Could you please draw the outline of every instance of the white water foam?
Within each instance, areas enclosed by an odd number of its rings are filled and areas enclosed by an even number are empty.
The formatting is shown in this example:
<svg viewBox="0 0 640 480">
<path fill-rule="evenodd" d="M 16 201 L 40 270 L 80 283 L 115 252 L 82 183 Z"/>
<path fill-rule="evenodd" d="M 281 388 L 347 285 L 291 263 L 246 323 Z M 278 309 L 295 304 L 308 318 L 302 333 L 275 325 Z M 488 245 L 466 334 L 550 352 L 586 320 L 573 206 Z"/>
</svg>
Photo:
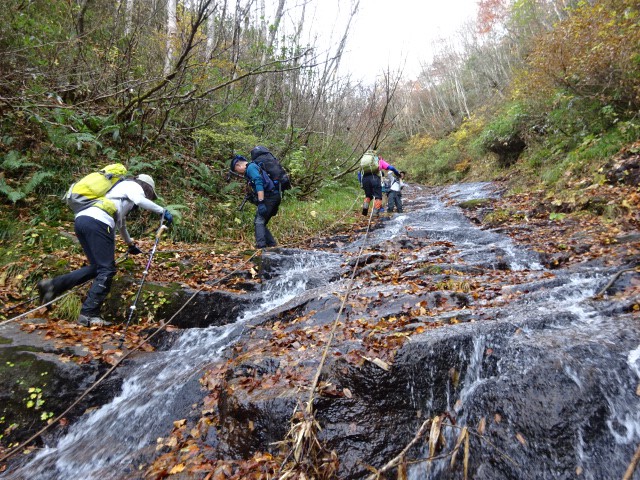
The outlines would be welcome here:
<svg viewBox="0 0 640 480">
<path fill-rule="evenodd" d="M 4 478 L 15 480 L 29 478 L 48 479 L 69 478 L 96 479 L 105 480 L 122 478 L 124 469 L 131 467 L 132 454 L 155 443 L 155 437 L 170 431 L 172 406 L 188 382 L 202 373 L 204 368 L 218 358 L 237 338 L 246 322 L 290 300 L 304 291 L 312 279 L 318 278 L 318 274 L 338 266 L 338 258 L 314 254 L 299 254 L 294 257 L 292 266 L 286 269 L 275 279 L 265 282 L 262 293 L 263 300 L 256 308 L 246 312 L 236 323 L 186 331 L 176 341 L 170 350 L 146 355 L 144 364 L 138 365 L 129 378 L 125 380 L 120 394 L 109 403 L 82 417 L 54 447 L 44 448 L 27 464 Z"/>
</svg>

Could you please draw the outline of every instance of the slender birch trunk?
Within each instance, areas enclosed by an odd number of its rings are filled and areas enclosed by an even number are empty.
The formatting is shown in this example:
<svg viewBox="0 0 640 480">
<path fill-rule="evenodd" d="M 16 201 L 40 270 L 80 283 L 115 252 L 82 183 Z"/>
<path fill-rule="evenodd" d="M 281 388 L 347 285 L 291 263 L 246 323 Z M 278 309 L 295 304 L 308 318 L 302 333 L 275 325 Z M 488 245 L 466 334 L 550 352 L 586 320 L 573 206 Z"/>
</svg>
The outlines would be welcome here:
<svg viewBox="0 0 640 480">
<path fill-rule="evenodd" d="M 265 65 L 275 42 L 276 35 L 284 12 L 284 8 L 286 0 L 279 0 L 273 23 L 269 30 L 266 44 L 264 46 L 261 58 L 260 65 L 261 67 Z M 253 108 L 257 105 L 259 96 L 263 87 L 264 81 L 264 75 L 259 75 L 256 80 L 256 84 L 254 89 L 254 93 L 250 103 L 250 108 Z M 266 88 L 268 93 L 270 90 L 270 84 L 268 83 Z"/>
<path fill-rule="evenodd" d="M 166 47 L 166 53 L 163 73 L 165 76 L 169 75 L 172 70 L 172 62 L 175 50 L 174 46 L 177 30 L 177 20 L 176 16 L 177 2 L 176 0 L 167 0 L 167 27 L 166 32 L 167 36 Z"/>
</svg>

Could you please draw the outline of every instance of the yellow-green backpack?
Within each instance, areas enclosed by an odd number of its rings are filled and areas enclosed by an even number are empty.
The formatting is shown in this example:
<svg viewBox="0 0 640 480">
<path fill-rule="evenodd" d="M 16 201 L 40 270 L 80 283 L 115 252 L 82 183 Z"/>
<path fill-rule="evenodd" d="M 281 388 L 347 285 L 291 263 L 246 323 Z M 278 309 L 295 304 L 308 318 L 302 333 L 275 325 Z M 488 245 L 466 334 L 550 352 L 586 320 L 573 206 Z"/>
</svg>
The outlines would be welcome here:
<svg viewBox="0 0 640 480">
<path fill-rule="evenodd" d="M 127 170 L 125 166 L 119 163 L 108 165 L 99 171 L 91 173 L 81 179 L 73 184 L 71 186 L 63 198 L 67 204 L 76 214 L 81 211 L 92 206 L 95 206 L 102 209 L 110 215 L 113 216 L 117 210 L 114 202 L 104 197 L 108 191 L 127 175 Z"/>
<path fill-rule="evenodd" d="M 379 158 L 375 150 L 367 150 L 361 158 L 360 163 L 361 171 L 363 175 L 370 174 L 379 174 Z"/>
</svg>

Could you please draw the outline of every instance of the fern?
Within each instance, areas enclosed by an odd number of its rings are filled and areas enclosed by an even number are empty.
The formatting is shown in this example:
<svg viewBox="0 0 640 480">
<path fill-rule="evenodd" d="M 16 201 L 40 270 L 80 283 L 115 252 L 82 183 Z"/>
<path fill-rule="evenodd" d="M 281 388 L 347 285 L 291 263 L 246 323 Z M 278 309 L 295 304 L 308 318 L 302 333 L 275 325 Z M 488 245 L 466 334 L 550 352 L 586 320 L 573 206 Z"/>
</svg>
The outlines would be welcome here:
<svg viewBox="0 0 640 480">
<path fill-rule="evenodd" d="M 78 150 L 82 150 L 82 147 L 84 143 L 94 144 L 102 149 L 102 144 L 97 140 L 96 136 L 90 133 L 82 132 L 77 133 L 71 133 L 65 135 L 65 142 L 67 146 L 71 146 L 75 144 Z"/>
<path fill-rule="evenodd" d="M 0 166 L 4 170 L 12 170 L 10 171 L 18 170 L 25 167 L 29 167 L 38 166 L 36 163 L 25 161 L 25 157 L 20 156 L 19 152 L 12 150 L 5 155 L 4 160 Z"/>
<path fill-rule="evenodd" d="M 209 168 L 206 164 L 202 163 L 193 164 L 192 167 L 196 175 L 192 176 L 190 179 L 191 184 L 201 189 L 207 193 L 213 195 L 218 191 L 218 187 L 215 181 L 215 179 Z"/>
<path fill-rule="evenodd" d="M 193 168 L 197 174 L 202 178 L 200 179 L 208 179 L 211 175 L 210 169 L 209 168 L 206 164 L 202 163 L 197 163 L 193 165 Z"/>
<path fill-rule="evenodd" d="M 235 182 L 231 182 L 227 185 L 221 189 L 221 193 L 226 194 L 227 194 L 235 190 L 240 185 L 242 185 L 238 182 L 237 182 L 233 181 Z"/>
<path fill-rule="evenodd" d="M 108 125 L 103 128 L 98 132 L 97 137 L 98 138 L 99 138 L 109 133 L 113 134 L 112 135 L 112 139 L 115 141 L 119 141 L 120 139 L 120 134 L 121 126 L 119 125 Z"/>
<path fill-rule="evenodd" d="M 138 173 L 142 171 L 153 171 L 155 167 L 154 166 L 153 164 L 145 162 L 139 162 L 135 163 L 130 163 L 127 169 L 129 173 L 134 174 Z"/>
<path fill-rule="evenodd" d="M 38 171 L 31 177 L 22 190 L 25 194 L 29 194 L 35 190 L 46 178 L 54 177 L 54 173 L 50 171 Z"/>
<path fill-rule="evenodd" d="M 26 196 L 26 193 L 14 189 L 6 183 L 2 177 L 0 177 L 0 193 L 4 195 L 14 204 Z"/>
<path fill-rule="evenodd" d="M 129 172 L 133 174 L 144 170 L 145 173 L 154 172 L 161 167 L 163 160 L 159 159 L 152 162 L 146 161 L 145 157 L 139 156 L 135 156 L 130 158 L 127 167 Z"/>
<path fill-rule="evenodd" d="M 17 188 L 14 188 L 7 184 L 4 178 L 0 177 L 0 194 L 5 195 L 13 204 L 23 199 L 37 188 L 41 184 L 44 179 L 54 176 L 54 173 L 49 171 L 43 171 L 39 172 L 36 172 L 24 185 Z"/>
<path fill-rule="evenodd" d="M 190 208 L 186 205 L 180 204 L 173 204 L 169 205 L 166 205 L 165 208 L 173 215 L 174 219 L 179 221 L 182 219 L 182 215 L 180 211 L 180 210 L 184 210 Z"/>
</svg>

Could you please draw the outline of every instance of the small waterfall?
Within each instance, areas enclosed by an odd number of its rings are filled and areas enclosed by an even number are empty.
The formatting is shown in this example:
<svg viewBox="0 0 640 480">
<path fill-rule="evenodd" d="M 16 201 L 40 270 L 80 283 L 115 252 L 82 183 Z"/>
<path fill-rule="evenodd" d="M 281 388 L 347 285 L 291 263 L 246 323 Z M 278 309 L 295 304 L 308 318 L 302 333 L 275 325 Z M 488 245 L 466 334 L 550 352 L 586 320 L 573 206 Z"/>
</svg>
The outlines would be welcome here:
<svg viewBox="0 0 640 480">
<path fill-rule="evenodd" d="M 143 356 L 124 383 L 120 394 L 109 403 L 82 417 L 56 445 L 44 448 L 27 464 L 4 477 L 13 480 L 32 478 L 41 480 L 65 478 L 99 479 L 103 480 L 123 478 L 141 451 L 154 445 L 156 438 L 171 430 L 172 422 L 187 412 L 199 389 L 198 380 L 204 369 L 216 359 L 238 338 L 247 322 L 284 303 L 315 285 L 326 281 L 328 272 L 337 271 L 340 261 L 339 256 L 315 252 L 285 252 L 279 253 L 270 252 L 266 254 L 275 265 L 271 267 L 272 279 L 264 282 L 262 290 L 258 294 L 259 305 L 251 311 L 247 312 L 235 323 L 223 326 L 186 330 L 169 350 L 157 352 Z"/>
<path fill-rule="evenodd" d="M 622 321 L 602 313 L 590 299 L 602 282 L 602 274 L 558 272 L 557 280 L 506 307 L 499 322 L 514 322 L 521 327 L 496 334 L 474 336 L 469 354 L 458 353 L 466 368 L 461 374 L 462 385 L 452 412 L 457 424 L 476 428 L 481 418 L 490 420 L 496 411 L 515 423 L 526 417 L 530 403 L 540 402 L 549 409 L 547 414 L 551 419 L 532 419 L 548 439 L 549 446 L 536 445 L 541 459 L 547 450 L 554 451 L 553 441 L 556 429 L 573 438 L 574 468 L 579 468 L 585 479 L 620 478 L 640 439 L 640 398 L 635 394 L 640 377 L 640 326 L 631 320 Z M 450 470 L 447 459 L 421 464 L 410 468 L 410 479 L 463 478 Z M 567 470 L 566 457 L 538 467 L 539 472 L 534 478 L 567 478 L 558 473 Z M 563 418 L 578 413 L 563 413 L 573 399 L 589 413 L 588 417 Z M 525 462 L 517 456 L 523 452 L 516 440 L 498 447 L 518 461 Z M 485 350 L 490 346 L 496 360 L 493 368 L 485 368 L 486 357 Z M 478 442 L 474 449 L 488 452 L 480 455 L 495 456 L 495 450 Z M 454 446 L 458 431 L 452 430 L 446 433 L 448 447 Z M 429 412 L 430 394 L 425 392 L 425 408 Z M 596 436 L 594 429 L 599 422 L 604 426 Z M 544 396 L 538 400 L 533 392 L 542 392 Z M 515 473 L 504 478 L 524 478 Z M 513 427 L 513 440 L 520 431 Z M 479 454 L 472 448 L 471 456 L 477 458 Z M 421 456 L 429 456 L 426 446 Z M 527 463 L 520 468 L 531 468 Z"/>
<path fill-rule="evenodd" d="M 628 363 L 631 369 L 635 372 L 640 380 L 640 345 L 635 349 L 630 351 L 628 357 Z"/>
<path fill-rule="evenodd" d="M 366 434 L 340 437 L 349 448 L 361 447 L 359 461 L 373 450 L 373 439 L 394 446 L 408 443 L 418 411 L 422 419 L 448 412 L 458 425 L 476 429 L 482 420 L 491 445 L 473 435 L 471 442 L 471 477 L 483 480 L 533 478 L 547 480 L 578 478 L 597 480 L 621 477 L 640 440 L 640 398 L 636 393 L 640 379 L 640 326 L 633 314 L 621 311 L 616 303 L 591 299 L 612 271 L 592 266 L 543 273 L 538 257 L 497 232 L 479 230 L 466 219 L 460 209 L 437 197 L 424 197 L 408 205 L 407 213 L 382 220 L 382 227 L 371 231 L 366 246 L 386 250 L 389 241 L 404 245 L 429 248 L 437 240 L 447 244 L 433 256 L 445 267 L 465 266 L 475 280 L 505 278 L 502 288 L 495 288 L 495 298 L 471 300 L 457 323 L 447 324 L 412 337 L 397 354 L 392 372 L 375 374 L 396 390 L 385 390 L 385 401 L 400 413 L 382 408 L 378 420 L 367 425 Z M 5 478 L 99 478 L 107 480 L 123 478 L 145 451 L 152 448 L 156 437 L 165 435 L 193 400 L 199 374 L 239 337 L 246 324 L 274 308 L 289 309 L 288 301 L 306 291 L 331 284 L 340 278 L 341 256 L 322 253 L 279 250 L 265 255 L 263 266 L 265 281 L 261 292 L 245 296 L 248 302 L 256 306 L 231 325 L 185 331 L 169 351 L 143 355 L 124 384 L 121 394 L 109 404 L 81 418 L 57 444 L 41 451 L 30 463 Z M 462 479 L 460 456 L 457 469 L 451 470 L 448 458 L 409 467 L 410 479 Z M 473 184 L 447 189 L 444 194 L 455 201 L 493 196 L 488 184 Z M 351 432 L 351 419 L 336 418 L 336 433 Z M 459 431 L 446 428 L 447 446 L 452 449 Z M 337 378 L 353 382 L 369 395 L 368 383 L 360 384 L 350 376 Z M 344 249 L 355 253 L 363 243 L 360 239 Z M 364 405 L 374 411 L 379 400 Z M 389 458 L 378 458 L 374 464 L 383 464 Z M 350 407 L 336 412 L 351 414 Z"/>
</svg>

